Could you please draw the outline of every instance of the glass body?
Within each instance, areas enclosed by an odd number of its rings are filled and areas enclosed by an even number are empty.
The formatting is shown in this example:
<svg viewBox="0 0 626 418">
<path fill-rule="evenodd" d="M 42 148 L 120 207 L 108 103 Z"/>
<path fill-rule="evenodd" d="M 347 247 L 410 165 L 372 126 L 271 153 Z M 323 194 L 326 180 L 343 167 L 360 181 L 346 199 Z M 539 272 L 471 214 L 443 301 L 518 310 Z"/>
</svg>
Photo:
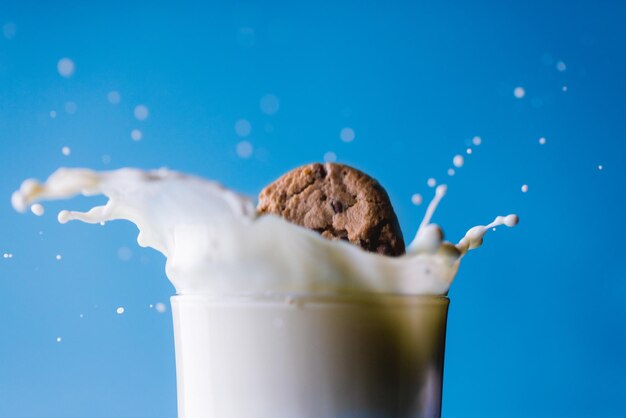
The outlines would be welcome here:
<svg viewBox="0 0 626 418">
<path fill-rule="evenodd" d="M 171 298 L 174 323 L 179 418 L 440 418 L 446 322 L 449 301 L 447 297 L 387 295 L 356 296 L 352 295 L 245 298 L 215 298 L 191 295 L 178 295 Z"/>
</svg>

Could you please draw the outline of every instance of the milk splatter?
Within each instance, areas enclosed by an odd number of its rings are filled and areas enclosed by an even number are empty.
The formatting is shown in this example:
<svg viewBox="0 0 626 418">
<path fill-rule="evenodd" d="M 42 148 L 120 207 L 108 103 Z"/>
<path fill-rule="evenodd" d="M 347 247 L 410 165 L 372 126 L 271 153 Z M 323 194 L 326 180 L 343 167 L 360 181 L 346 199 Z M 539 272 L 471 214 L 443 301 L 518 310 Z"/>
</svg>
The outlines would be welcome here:
<svg viewBox="0 0 626 418">
<path fill-rule="evenodd" d="M 346 292 L 366 292 L 445 295 L 455 276 L 461 259 L 468 250 L 479 247 L 486 232 L 497 225 L 515 226 L 518 220 L 517 215 L 499 216 L 489 225 L 472 227 L 457 245 L 444 241 L 442 229 L 430 221 L 447 189 L 445 185 L 439 185 L 416 234 L 403 257 L 389 257 L 367 252 L 347 242 L 326 240 L 316 233 L 272 215 L 257 216 L 253 201 L 214 182 L 164 169 L 149 171 L 129 168 L 100 172 L 79 168 L 62 168 L 54 172 L 43 184 L 29 178 L 11 198 L 15 209 L 22 212 L 39 200 L 68 199 L 79 194 L 87 196 L 102 194 L 109 198 L 105 205 L 97 206 L 86 212 L 61 211 L 57 217 L 62 224 L 74 219 L 95 224 L 121 219 L 133 222 L 139 229 L 137 240 L 140 246 L 154 248 L 166 256 L 166 274 L 175 287 L 178 294 L 247 295 L 273 293 Z"/>
<path fill-rule="evenodd" d="M 469 250 L 477 248 L 482 245 L 484 236 L 488 231 L 489 229 L 504 225 L 508 227 L 512 227 L 518 224 L 519 220 L 518 216 L 514 214 L 496 217 L 494 221 L 485 226 L 475 226 L 468 231 L 465 236 L 456 246 L 463 255 Z"/>
</svg>

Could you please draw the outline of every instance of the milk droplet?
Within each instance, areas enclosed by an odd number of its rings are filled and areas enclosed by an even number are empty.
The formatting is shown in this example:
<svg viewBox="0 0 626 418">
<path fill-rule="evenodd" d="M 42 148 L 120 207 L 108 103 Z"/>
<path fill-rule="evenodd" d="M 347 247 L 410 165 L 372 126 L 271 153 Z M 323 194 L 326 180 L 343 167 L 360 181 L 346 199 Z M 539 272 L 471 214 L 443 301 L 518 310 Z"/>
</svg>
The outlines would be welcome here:
<svg viewBox="0 0 626 418">
<path fill-rule="evenodd" d="M 234 128 L 236 135 L 240 137 L 246 137 L 250 135 L 252 129 L 251 125 L 249 121 L 245 119 L 241 119 L 236 121 Z"/>
<path fill-rule="evenodd" d="M 464 158 L 462 155 L 458 154 L 459 155 L 455 155 L 453 159 L 453 165 L 458 168 L 462 167 L 464 163 Z"/>
<path fill-rule="evenodd" d="M 120 306 L 116 309 L 116 313 L 119 315 L 123 314 L 125 312 L 125 308 Z"/>
<path fill-rule="evenodd" d="M 55 119 L 57 116 L 57 112 L 55 110 L 51 110 L 49 113 L 50 118 Z"/>
<path fill-rule="evenodd" d="M 521 186 L 521 190 L 524 194 L 525 193 L 528 191 L 528 186 L 529 185 L 525 184 Z"/>
<path fill-rule="evenodd" d="M 70 147 L 66 146 L 64 146 L 61 151 L 64 156 L 69 156 L 71 154 L 71 150 Z"/>
<path fill-rule="evenodd" d="M 473 151 L 472 148 L 467 148 L 466 151 L 467 154 L 470 155 L 474 152 Z"/>
<path fill-rule="evenodd" d="M 539 140 L 539 144 L 544 145 L 546 144 L 546 138 L 544 137 L 540 137 Z"/>
<path fill-rule="evenodd" d="M 84 318 L 84 314 L 82 313 L 80 313 L 79 316 L 79 318 L 83 319 Z"/>
<path fill-rule="evenodd" d="M 75 102 L 69 101 L 67 103 L 66 101 L 64 108 L 67 114 L 75 114 L 77 110 L 77 105 Z"/>
<path fill-rule="evenodd" d="M 45 211 L 43 206 L 41 204 L 37 203 L 36 203 L 32 205 L 30 209 L 31 209 L 32 213 L 36 215 L 37 216 L 41 216 L 43 215 Z"/>
<path fill-rule="evenodd" d="M 422 194 L 416 193 L 412 195 L 411 200 L 412 203 L 417 206 L 422 204 L 423 200 Z"/>
<path fill-rule="evenodd" d="M 60 75 L 65 78 L 69 78 L 74 74 L 75 70 L 75 65 L 74 61 L 66 57 L 61 59 L 60 59 L 57 64 L 57 69 Z"/>
<path fill-rule="evenodd" d="M 59 343 L 62 341 L 62 337 L 58 336 L 60 337 L 56 337 L 56 342 Z"/>
<path fill-rule="evenodd" d="M 519 218 L 518 215 L 514 214 L 511 214 L 504 217 L 504 219 L 503 224 L 507 226 L 508 227 L 512 227 L 516 226 L 519 222 Z"/>
<path fill-rule="evenodd" d="M 437 183 L 436 179 L 432 178 L 429 178 L 427 181 L 427 185 L 430 187 L 435 187 Z"/>
<path fill-rule="evenodd" d="M 566 68 L 566 64 L 562 61 L 558 61 L 556 64 L 556 69 L 561 72 L 565 71 L 567 67 Z"/>
<path fill-rule="evenodd" d="M 107 94 L 107 98 L 108 102 L 115 105 L 120 103 L 121 99 L 120 93 L 117 91 L 111 91 Z"/>
<path fill-rule="evenodd" d="M 117 252 L 118 258 L 123 261 L 127 261 L 131 260 L 132 256 L 132 251 L 130 248 L 126 247 L 120 247 Z"/>
<path fill-rule="evenodd" d="M 142 139 L 143 135 L 140 129 L 133 129 L 130 135 L 132 140 L 136 141 L 140 141 Z"/>
<path fill-rule="evenodd" d="M 526 92 L 524 88 L 522 87 L 516 87 L 513 92 L 514 96 L 519 99 L 523 98 L 525 96 Z"/>
<path fill-rule="evenodd" d="M 482 141 L 481 137 L 479 136 L 474 136 L 472 140 L 472 143 L 476 146 L 477 146 L 481 145 Z"/>
<path fill-rule="evenodd" d="M 2 30 L 4 37 L 8 40 L 10 40 L 14 38 L 16 34 L 17 30 L 17 25 L 12 22 L 8 22 L 3 25 Z"/>
<path fill-rule="evenodd" d="M 260 108 L 262 112 L 268 115 L 273 115 L 278 112 L 280 103 L 278 97 L 272 94 L 267 94 L 261 98 L 260 103 Z"/>
<path fill-rule="evenodd" d="M 453 168 L 449 168 L 447 171 L 448 176 L 454 176 L 455 174 L 455 170 Z"/>
<path fill-rule="evenodd" d="M 134 109 L 134 114 L 135 118 L 141 121 L 142 121 L 148 118 L 149 114 L 149 109 L 144 105 L 137 105 Z"/>
<path fill-rule="evenodd" d="M 155 304 L 155 308 L 157 312 L 162 313 L 164 313 L 166 310 L 166 306 L 164 303 L 160 302 L 159 302 Z"/>
<path fill-rule="evenodd" d="M 562 86 L 562 90 L 563 92 L 567 92 L 568 90 L 568 86 L 564 86 L 566 85 Z"/>
<path fill-rule="evenodd" d="M 353 129 L 349 127 L 344 127 L 340 132 L 340 139 L 344 142 L 352 142 L 355 138 L 355 133 Z"/>
<path fill-rule="evenodd" d="M 62 258 L 63 257 L 59 254 L 58 253 L 55 257 L 56 260 L 61 260 Z"/>
<path fill-rule="evenodd" d="M 601 171 L 603 170 L 603 165 L 598 165 L 598 170 Z"/>
<path fill-rule="evenodd" d="M 241 158 L 247 159 L 248 158 L 252 155 L 253 151 L 253 145 L 248 141 L 240 141 L 236 146 L 236 151 L 237 155 Z"/>
<path fill-rule="evenodd" d="M 337 159 L 337 157 L 335 153 L 330 151 L 324 154 L 323 159 L 326 162 L 335 162 Z"/>
</svg>

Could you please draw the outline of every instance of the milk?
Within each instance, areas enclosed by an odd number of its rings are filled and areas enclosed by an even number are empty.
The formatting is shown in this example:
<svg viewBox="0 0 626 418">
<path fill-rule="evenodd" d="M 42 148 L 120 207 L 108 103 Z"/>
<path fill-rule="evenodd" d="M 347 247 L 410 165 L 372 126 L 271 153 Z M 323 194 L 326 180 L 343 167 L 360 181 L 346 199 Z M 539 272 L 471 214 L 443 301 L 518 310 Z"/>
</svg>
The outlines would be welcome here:
<svg viewBox="0 0 626 418">
<path fill-rule="evenodd" d="M 444 347 L 448 299 L 444 297 L 391 295 L 333 296 L 260 297 L 245 299 L 191 295 L 179 295 L 172 298 L 176 347 L 179 411 L 179 418 L 229 417 L 234 418 L 263 418 L 378 417 L 383 418 L 438 417 L 440 413 Z"/>
<path fill-rule="evenodd" d="M 488 225 L 472 227 L 456 245 L 443 240 L 443 231 L 429 221 L 447 190 L 440 184 L 405 255 L 392 258 L 367 251 L 344 241 L 329 241 L 314 232 L 271 215 L 257 216 L 252 200 L 210 181 L 164 169 L 149 171 L 127 168 L 108 172 L 61 168 L 42 183 L 27 179 L 11 198 L 15 209 L 23 212 L 37 202 L 49 199 L 68 199 L 78 194 L 107 196 L 109 201 L 86 212 L 62 211 L 58 217 L 62 224 L 73 219 L 95 224 L 121 219 L 133 222 L 140 229 L 137 240 L 140 246 L 155 248 L 166 256 L 166 274 L 177 290 L 171 301 L 174 323 L 179 409 L 179 418 L 427 418 L 440 416 L 446 319 L 448 303 L 446 296 L 464 254 L 481 245 L 486 231 L 499 225 L 514 226 L 519 221 L 516 215 L 500 216 Z M 43 206 L 33 212 L 43 214 Z"/>
<path fill-rule="evenodd" d="M 457 245 L 442 240 L 443 234 L 440 228 L 429 221 L 446 191 L 445 185 L 439 185 L 413 241 L 408 245 L 406 254 L 399 257 L 389 257 L 365 251 L 347 242 L 325 240 L 316 233 L 272 215 L 257 216 L 253 201 L 214 182 L 164 169 L 151 171 L 127 168 L 103 172 L 74 168 L 60 168 L 43 183 L 27 179 L 12 197 L 13 208 L 22 212 L 38 201 L 50 199 L 67 199 L 79 194 L 88 196 L 102 194 L 109 198 L 107 203 L 85 212 L 61 211 L 58 217 L 60 222 L 79 220 L 89 223 L 101 223 L 121 219 L 133 222 L 139 229 L 137 241 L 140 246 L 153 248 L 166 255 L 166 274 L 179 294 L 236 295 L 253 295 L 267 293 L 333 293 L 354 292 L 400 294 L 445 295 L 453 280 L 462 257 L 470 250 L 480 246 L 484 235 L 490 228 L 501 225 L 514 226 L 518 220 L 516 215 L 497 217 L 490 225 L 473 227 Z"/>
</svg>

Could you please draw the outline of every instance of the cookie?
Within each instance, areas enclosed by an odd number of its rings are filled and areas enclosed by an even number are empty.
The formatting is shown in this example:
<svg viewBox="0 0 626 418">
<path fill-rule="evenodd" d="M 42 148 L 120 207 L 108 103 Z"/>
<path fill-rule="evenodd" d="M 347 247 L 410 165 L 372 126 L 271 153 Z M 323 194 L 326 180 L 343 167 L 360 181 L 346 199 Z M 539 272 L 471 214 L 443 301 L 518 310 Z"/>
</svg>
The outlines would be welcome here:
<svg viewBox="0 0 626 418">
<path fill-rule="evenodd" d="M 289 221 L 320 233 L 324 238 L 336 240 L 346 240 L 368 251 L 390 256 L 398 256 L 404 254 L 405 246 L 398 220 L 385 190 L 378 182 L 361 171 L 345 165 L 333 163 L 313 163 L 295 169 L 285 174 L 261 191 L 257 208 L 259 214 L 274 214 L 282 217 Z"/>
</svg>

